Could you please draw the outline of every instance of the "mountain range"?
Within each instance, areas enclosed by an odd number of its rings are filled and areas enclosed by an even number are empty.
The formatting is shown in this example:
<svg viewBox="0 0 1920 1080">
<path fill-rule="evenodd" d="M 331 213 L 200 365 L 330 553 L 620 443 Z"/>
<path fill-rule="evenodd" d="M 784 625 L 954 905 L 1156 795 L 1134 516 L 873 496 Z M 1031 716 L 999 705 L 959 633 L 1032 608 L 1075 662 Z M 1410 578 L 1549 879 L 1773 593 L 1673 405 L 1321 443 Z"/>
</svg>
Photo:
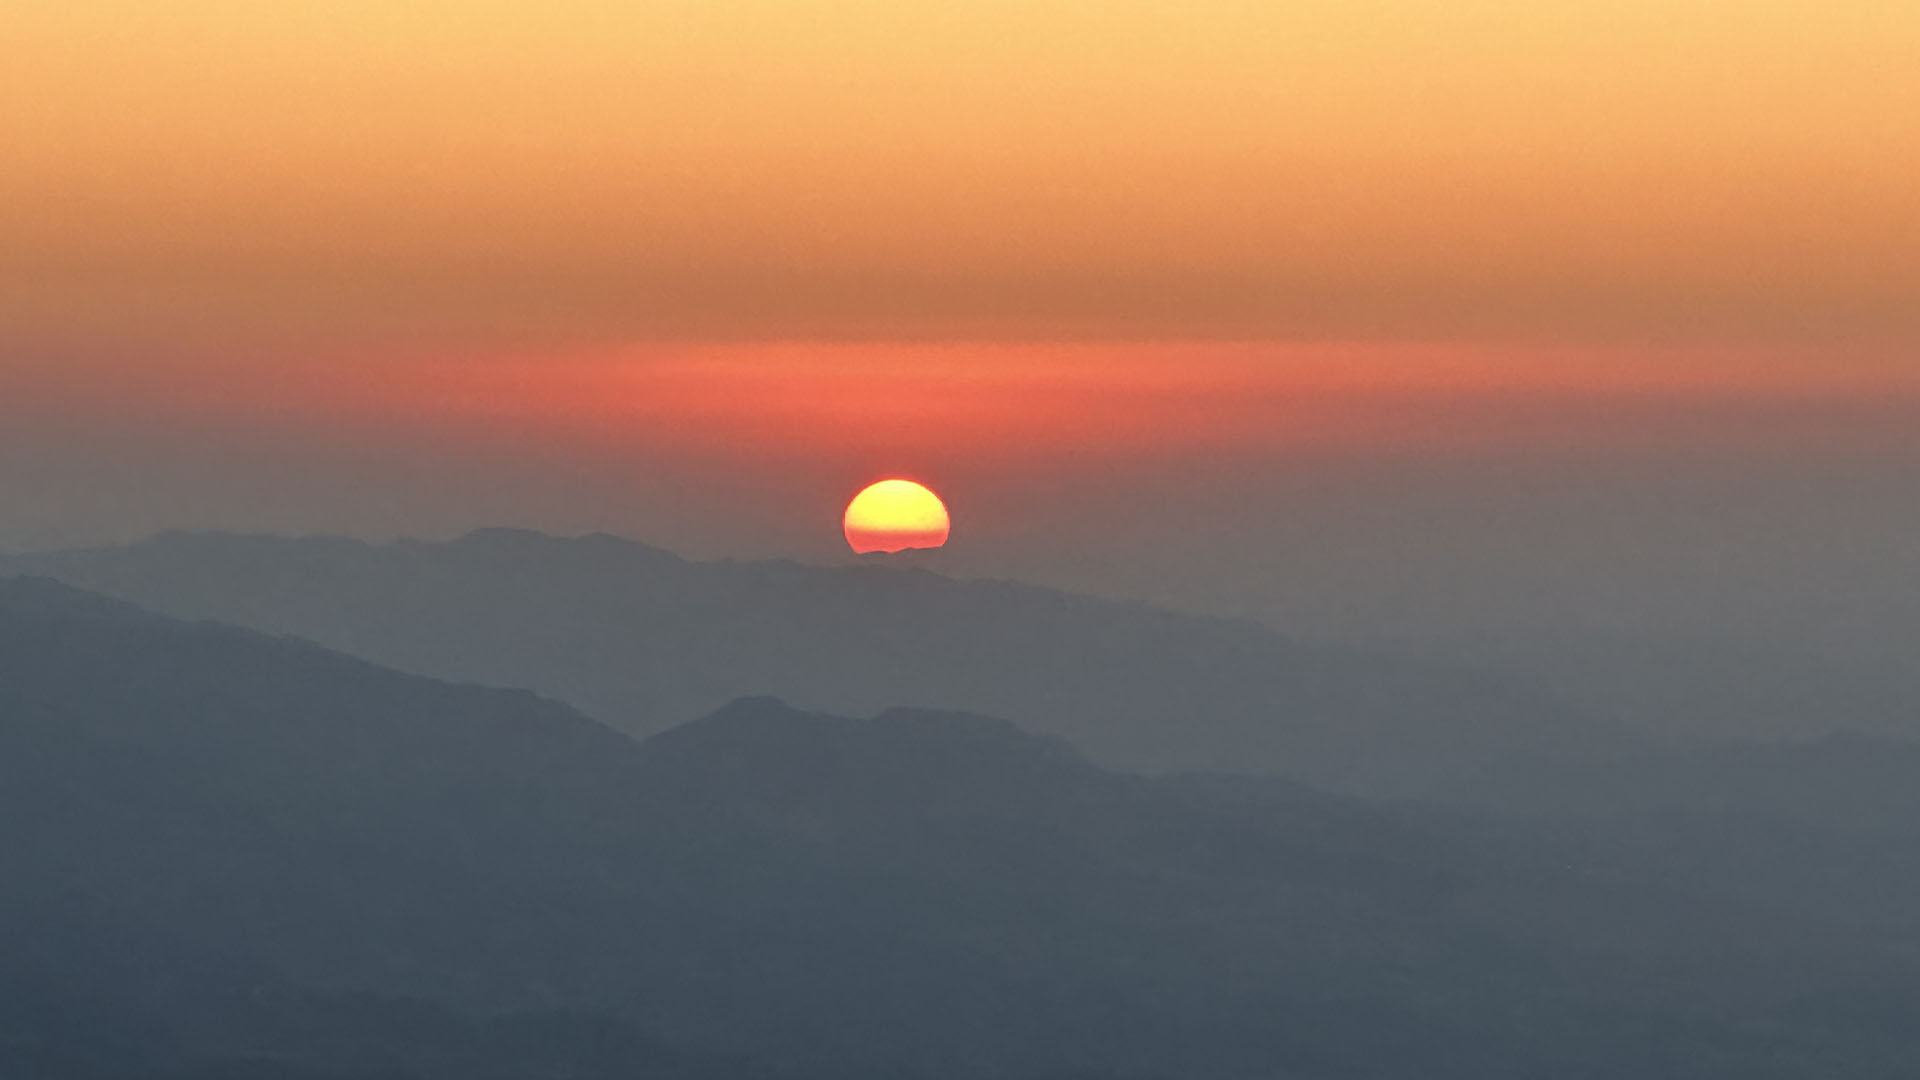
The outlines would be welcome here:
<svg viewBox="0 0 1920 1080">
<path fill-rule="evenodd" d="M 1630 847 L 1580 848 L 1557 826 L 1326 793 L 1266 776 L 1118 773 L 1002 719 L 916 708 L 851 719 L 752 697 L 639 741 L 542 697 L 402 674 L 301 640 L 162 616 L 44 579 L 0 579 L 0 1066 L 50 1080 L 529 1077 L 1221 1077 L 1888 1077 L 1912 1074 L 1912 927 L 1869 930 L 1698 889 L 1630 859 Z"/>
<path fill-rule="evenodd" d="M 814 711 L 866 715 L 900 704 L 1005 717 L 1027 730 L 1064 737 L 1103 765 L 1137 771 L 1264 771 L 1347 792 L 1397 797 L 1471 792 L 1488 772 L 1616 753 L 1638 744 L 1601 714 L 1573 706 L 1523 680 L 1291 638 L 1254 623 L 1181 615 L 1007 582 L 956 580 L 915 568 L 689 561 L 657 548 L 603 534 L 569 538 L 493 528 L 452 541 L 373 544 L 347 539 L 172 533 L 126 547 L 0 557 L 0 573 L 42 574 L 184 618 L 214 618 L 272 633 L 294 634 L 398 669 L 453 680 L 530 688 L 630 734 L 649 735 L 708 713 L 736 697 L 770 695 Z"/>
</svg>

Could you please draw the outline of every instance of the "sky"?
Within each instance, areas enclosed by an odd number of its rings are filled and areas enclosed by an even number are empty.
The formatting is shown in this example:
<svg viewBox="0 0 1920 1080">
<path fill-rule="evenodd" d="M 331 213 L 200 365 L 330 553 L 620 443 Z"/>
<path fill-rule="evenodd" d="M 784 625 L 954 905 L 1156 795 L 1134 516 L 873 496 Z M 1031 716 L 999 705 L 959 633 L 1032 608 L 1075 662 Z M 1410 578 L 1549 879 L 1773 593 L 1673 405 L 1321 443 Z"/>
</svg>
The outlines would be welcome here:
<svg viewBox="0 0 1920 1080">
<path fill-rule="evenodd" d="M 16 1 L 8 6 L 0 113 L 0 547 L 107 542 L 170 526 L 442 536 L 487 523 L 622 531 L 698 554 L 835 559 L 844 498 L 883 474 L 922 478 L 949 498 L 955 537 L 946 566 L 1341 631 L 1387 631 L 1406 623 L 1566 620 L 1880 628 L 1888 581 L 1914 582 L 1912 470 L 1920 461 L 1920 5 L 1862 0 L 1337 0 L 1159 3 L 1130 0 L 515 2 Z"/>
<path fill-rule="evenodd" d="M 417 332 L 579 337 L 1375 337 L 1752 332 L 1911 338 L 1920 273 L 1920 209 L 1910 195 L 1920 168 L 1920 10 L 1902 0 L 1631 0 L 1545 4 L 1523 0 L 1214 0 L 1192 4 L 1135 0 L 639 0 L 256 3 L 249 0 L 14 0 L 0 106 L 8 166 L 0 175 L 9 321 L 51 337 L 107 332 L 308 340 Z"/>
</svg>

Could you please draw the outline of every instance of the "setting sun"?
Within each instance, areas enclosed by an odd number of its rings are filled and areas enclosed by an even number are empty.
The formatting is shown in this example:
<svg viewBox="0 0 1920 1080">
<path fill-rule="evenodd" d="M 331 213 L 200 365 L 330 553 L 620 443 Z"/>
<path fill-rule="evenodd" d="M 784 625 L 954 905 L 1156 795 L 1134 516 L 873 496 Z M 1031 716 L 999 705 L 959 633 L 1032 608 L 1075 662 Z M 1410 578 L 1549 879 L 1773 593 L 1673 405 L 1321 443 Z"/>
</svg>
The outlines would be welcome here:
<svg viewBox="0 0 1920 1080">
<path fill-rule="evenodd" d="M 858 493 L 847 506 L 843 522 L 846 539 L 855 552 L 863 554 L 874 552 L 896 552 L 908 549 L 942 547 L 949 536 L 950 520 L 946 507 L 938 496 L 922 484 L 905 479 L 888 479 L 871 484 Z"/>
</svg>

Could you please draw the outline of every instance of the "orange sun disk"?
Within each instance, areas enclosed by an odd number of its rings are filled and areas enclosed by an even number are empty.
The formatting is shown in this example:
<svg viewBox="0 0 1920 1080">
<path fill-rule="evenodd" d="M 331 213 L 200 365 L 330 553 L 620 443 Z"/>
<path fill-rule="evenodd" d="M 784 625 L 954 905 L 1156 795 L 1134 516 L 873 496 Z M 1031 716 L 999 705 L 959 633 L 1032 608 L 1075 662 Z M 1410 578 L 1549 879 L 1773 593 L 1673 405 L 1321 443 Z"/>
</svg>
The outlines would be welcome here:
<svg viewBox="0 0 1920 1080">
<path fill-rule="evenodd" d="M 843 523 L 846 540 L 856 553 L 893 552 L 918 548 L 937 548 L 944 545 L 950 533 L 950 520 L 946 507 L 937 495 L 922 484 L 906 479 L 888 479 L 871 484 L 856 495 L 846 507 Z"/>
</svg>

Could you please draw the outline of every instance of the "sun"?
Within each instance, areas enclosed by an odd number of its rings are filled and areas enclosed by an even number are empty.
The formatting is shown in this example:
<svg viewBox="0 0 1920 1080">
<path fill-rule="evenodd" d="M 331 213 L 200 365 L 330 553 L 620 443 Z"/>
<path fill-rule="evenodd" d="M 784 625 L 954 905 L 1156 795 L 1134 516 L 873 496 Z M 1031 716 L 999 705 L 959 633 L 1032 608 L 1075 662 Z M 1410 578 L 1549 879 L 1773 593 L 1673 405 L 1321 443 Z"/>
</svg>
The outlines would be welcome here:
<svg viewBox="0 0 1920 1080">
<path fill-rule="evenodd" d="M 856 553 L 891 552 L 920 548 L 937 548 L 944 545 L 950 533 L 950 518 L 944 503 L 934 492 L 920 483 L 903 479 L 886 479 L 869 485 L 858 493 L 846 507 L 843 524 L 846 540 Z"/>
</svg>

